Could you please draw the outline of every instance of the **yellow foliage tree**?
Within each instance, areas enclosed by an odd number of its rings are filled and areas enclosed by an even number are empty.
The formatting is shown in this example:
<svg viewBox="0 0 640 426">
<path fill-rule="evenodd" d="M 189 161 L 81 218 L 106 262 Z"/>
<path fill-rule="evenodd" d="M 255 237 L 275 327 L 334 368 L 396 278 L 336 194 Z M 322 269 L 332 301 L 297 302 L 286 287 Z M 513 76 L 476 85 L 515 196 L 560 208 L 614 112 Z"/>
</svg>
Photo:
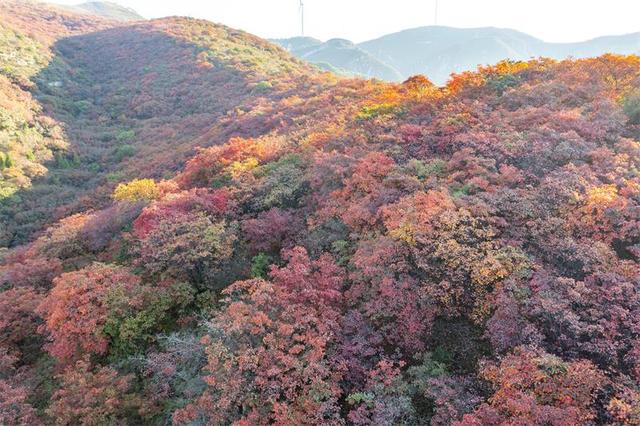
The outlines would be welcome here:
<svg viewBox="0 0 640 426">
<path fill-rule="evenodd" d="M 150 179 L 136 179 L 126 183 L 122 183 L 117 186 L 113 194 L 113 198 L 118 201 L 130 201 L 134 202 L 141 201 L 149 201 L 159 198 L 160 192 L 154 180 Z"/>
</svg>

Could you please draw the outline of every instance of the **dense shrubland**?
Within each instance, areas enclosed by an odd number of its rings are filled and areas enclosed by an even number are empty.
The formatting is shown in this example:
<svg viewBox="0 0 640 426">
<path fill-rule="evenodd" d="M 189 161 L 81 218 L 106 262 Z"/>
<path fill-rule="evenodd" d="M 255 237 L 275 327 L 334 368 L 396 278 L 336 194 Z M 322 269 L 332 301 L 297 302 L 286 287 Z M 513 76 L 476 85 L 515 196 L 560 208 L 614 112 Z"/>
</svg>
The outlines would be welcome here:
<svg viewBox="0 0 640 426">
<path fill-rule="evenodd" d="M 420 76 L 398 85 L 346 80 L 311 73 L 259 40 L 246 38 L 251 47 L 238 53 L 223 40 L 233 31 L 181 19 L 127 27 L 140 43 L 155 43 L 156 31 L 215 46 L 202 56 L 204 74 L 177 76 L 191 68 L 175 64 L 186 59 L 171 49 L 148 70 L 169 79 L 164 89 L 151 83 L 135 96 L 169 100 L 153 93 L 184 84 L 185 101 L 135 109 L 116 96 L 117 84 L 135 75 L 136 63 L 122 69 L 125 79 L 107 64 L 92 65 L 80 48 L 62 55 L 68 60 L 107 70 L 100 84 L 93 75 L 70 77 L 70 98 L 87 89 L 95 101 L 79 114 L 50 110 L 71 134 L 87 134 L 104 125 L 113 136 L 76 145 L 81 170 L 94 149 L 108 165 L 120 143 L 134 148 L 124 165 L 90 172 L 100 180 L 117 173 L 111 183 L 95 182 L 102 189 L 34 237 L 32 242 L 5 251 L 0 269 L 0 391 L 0 418 L 7 424 L 344 424 L 524 425 L 640 424 L 640 128 L 637 115 L 640 58 L 615 56 L 560 62 L 503 63 L 455 76 L 441 89 Z M 222 78 L 219 67 L 232 67 L 241 80 L 220 80 L 216 86 L 242 84 L 244 100 L 224 113 L 208 111 L 205 86 Z M 148 114 L 147 118 L 116 118 L 130 124 L 118 130 L 100 123 L 110 114 Z M 123 34 L 120 29 L 88 35 L 106 46 Z M 181 168 L 179 158 L 197 146 L 203 147 Z M 66 182 L 77 194 L 93 186 Z M 61 183 L 75 174 L 59 172 Z"/>
</svg>

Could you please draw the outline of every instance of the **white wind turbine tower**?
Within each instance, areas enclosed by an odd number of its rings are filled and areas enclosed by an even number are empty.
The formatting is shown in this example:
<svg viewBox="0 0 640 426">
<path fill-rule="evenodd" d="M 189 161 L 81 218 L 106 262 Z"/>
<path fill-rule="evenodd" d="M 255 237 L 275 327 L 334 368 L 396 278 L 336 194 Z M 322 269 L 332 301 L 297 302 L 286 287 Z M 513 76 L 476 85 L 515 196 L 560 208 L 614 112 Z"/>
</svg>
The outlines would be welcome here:
<svg viewBox="0 0 640 426">
<path fill-rule="evenodd" d="M 439 4 L 439 0 L 435 0 L 435 6 L 434 21 L 434 25 L 437 26 L 438 24 L 438 20 Z"/>
<path fill-rule="evenodd" d="M 301 21 L 301 36 L 304 36 L 304 0 L 300 0 L 299 3 L 299 10 Z"/>
</svg>

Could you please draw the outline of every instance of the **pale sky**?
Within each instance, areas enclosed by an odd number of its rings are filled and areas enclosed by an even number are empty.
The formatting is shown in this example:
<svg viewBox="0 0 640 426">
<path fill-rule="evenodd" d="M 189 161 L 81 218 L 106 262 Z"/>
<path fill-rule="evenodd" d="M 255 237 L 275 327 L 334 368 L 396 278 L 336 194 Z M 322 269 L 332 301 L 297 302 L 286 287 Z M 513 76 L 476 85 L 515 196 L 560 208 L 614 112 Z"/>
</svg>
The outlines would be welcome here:
<svg viewBox="0 0 640 426">
<path fill-rule="evenodd" d="M 491 26 L 516 29 L 550 42 L 580 41 L 599 36 L 640 32 L 640 0 L 439 0 L 438 24 L 456 27 L 474 27 Z M 436 0 L 305 0 L 305 34 L 324 40 L 338 37 L 360 42 L 404 29 L 434 24 Z M 134 9 L 146 18 L 153 18 L 174 15 L 198 17 L 247 31 L 265 38 L 281 38 L 300 35 L 299 0 L 111 0 Z M 82 0 L 50 0 L 60 4 L 77 4 Z"/>
</svg>

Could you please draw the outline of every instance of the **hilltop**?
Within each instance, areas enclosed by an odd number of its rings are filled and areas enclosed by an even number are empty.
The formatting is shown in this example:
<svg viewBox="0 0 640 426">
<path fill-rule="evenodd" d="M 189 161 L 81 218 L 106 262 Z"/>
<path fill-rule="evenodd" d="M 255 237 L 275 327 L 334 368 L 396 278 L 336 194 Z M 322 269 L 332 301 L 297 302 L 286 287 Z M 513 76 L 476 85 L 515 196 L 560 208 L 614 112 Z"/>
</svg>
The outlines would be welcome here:
<svg viewBox="0 0 640 426">
<path fill-rule="evenodd" d="M 441 87 L 418 75 L 399 83 L 336 77 L 291 57 L 285 50 L 241 31 L 199 20 L 174 18 L 128 23 L 21 3 L 1 3 L 1 82 L 2 222 L 9 247 L 0 252 L 0 424 L 171 424 L 475 425 L 633 425 L 640 419 L 640 56 L 607 55 L 577 60 L 505 61 L 454 75 Z"/>
<path fill-rule="evenodd" d="M 91 2 L 87 2 L 72 6 L 67 6 L 67 8 L 73 11 L 81 13 L 86 13 L 120 21 L 134 21 L 143 20 L 144 18 L 135 11 L 135 10 L 121 6 L 119 4 L 111 2 L 93 1 Z"/>
</svg>

